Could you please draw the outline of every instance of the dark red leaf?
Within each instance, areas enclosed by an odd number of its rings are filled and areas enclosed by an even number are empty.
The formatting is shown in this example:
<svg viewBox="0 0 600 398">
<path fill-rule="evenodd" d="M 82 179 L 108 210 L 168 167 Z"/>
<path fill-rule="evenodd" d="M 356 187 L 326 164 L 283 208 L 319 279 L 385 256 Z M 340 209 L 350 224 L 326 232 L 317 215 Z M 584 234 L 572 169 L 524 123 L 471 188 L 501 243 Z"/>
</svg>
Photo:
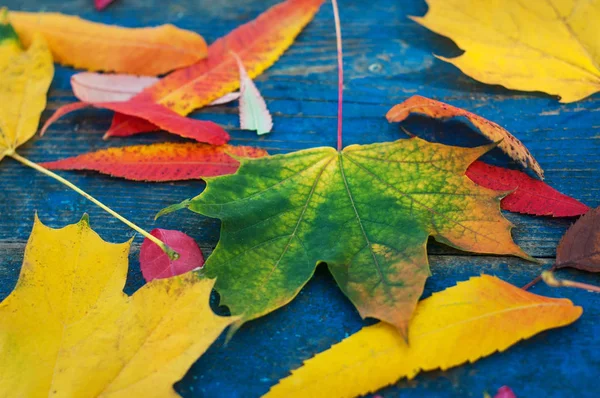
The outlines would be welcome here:
<svg viewBox="0 0 600 398">
<path fill-rule="evenodd" d="M 580 269 L 591 272 L 600 272 L 600 207 L 591 210 L 580 218 L 574 225 L 569 228 L 559 243 L 557 250 L 557 255 L 555 268 L 563 268 L 567 267 Z"/>
<path fill-rule="evenodd" d="M 158 131 L 161 129 L 154 124 L 144 119 L 126 115 L 115 111 L 109 130 L 105 133 L 104 138 L 108 138 L 114 136 L 121 137 L 150 132 Z"/>
<path fill-rule="evenodd" d="M 536 215 L 550 215 L 556 217 L 565 217 L 578 216 L 586 213 L 590 208 L 575 199 L 561 193 L 540 180 L 535 179 L 520 171 L 493 166 L 477 161 L 470 166 L 466 173 L 469 178 L 477 184 L 490 189 L 501 191 L 513 191 L 501 201 L 501 208 L 513 212 Z"/>
</svg>

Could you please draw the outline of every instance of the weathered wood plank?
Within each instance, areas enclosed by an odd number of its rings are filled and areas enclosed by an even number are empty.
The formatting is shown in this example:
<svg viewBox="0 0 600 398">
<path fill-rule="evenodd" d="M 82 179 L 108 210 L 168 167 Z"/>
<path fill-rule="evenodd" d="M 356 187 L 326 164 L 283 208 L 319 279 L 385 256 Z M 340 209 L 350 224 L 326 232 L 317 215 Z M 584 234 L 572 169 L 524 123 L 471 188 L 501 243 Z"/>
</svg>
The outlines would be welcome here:
<svg viewBox="0 0 600 398">
<path fill-rule="evenodd" d="M 406 15 L 423 15 L 427 8 L 422 0 L 343 0 L 341 6 L 345 52 L 344 140 L 346 144 L 389 141 L 404 137 L 396 125 L 389 125 L 383 116 L 391 106 L 417 93 L 472 110 L 506 127 L 526 144 L 545 170 L 547 183 L 591 206 L 600 206 L 600 132 L 598 95 L 574 104 L 560 104 L 547 94 L 527 94 L 481 84 L 461 74 L 456 68 L 433 57 L 432 53 L 451 56 L 461 53 L 453 43 L 407 20 Z M 323 267 L 295 301 L 283 309 L 245 326 L 225 348 L 217 344 L 196 364 L 177 388 L 184 396 L 257 396 L 308 358 L 360 328 L 364 324 Z M 511 385 L 520 396 L 597 396 L 596 370 L 600 364 L 593 354 L 600 346 L 597 322 L 600 296 L 574 290 L 554 290 L 541 285 L 533 290 L 542 294 L 568 297 L 584 307 L 584 317 L 570 328 L 547 332 L 502 354 L 446 372 L 431 372 L 383 391 L 384 396 L 481 397 L 484 390 L 492 392 L 503 384 Z M 274 116 L 274 133 L 261 137 L 239 130 L 236 105 L 206 108 L 192 115 L 222 123 L 234 138 L 232 144 L 258 145 L 275 154 L 335 143 L 336 94 L 335 43 L 331 10 L 327 4 L 279 62 L 256 80 Z M 122 242 L 134 234 L 127 227 L 55 182 L 8 159 L 0 167 L 0 299 L 8 295 L 17 280 L 22 254 L 36 210 L 43 221 L 54 228 L 78 221 L 84 211 L 90 213 L 92 226 L 107 240 Z M 154 25 L 168 22 L 200 32 L 210 42 L 253 17 L 278 0 L 204 0 L 168 2 L 121 0 L 102 13 L 96 13 L 90 0 L 7 0 L 4 4 L 15 9 L 61 11 L 104 22 L 133 26 Z M 194 237 L 208 254 L 218 240 L 218 222 L 185 211 L 154 222 L 153 217 L 160 208 L 198 194 L 205 185 L 201 182 L 149 184 L 114 179 L 91 172 L 60 173 L 142 226 L 180 229 Z M 110 123 L 111 112 L 88 110 L 62 118 L 43 138 L 36 138 L 20 151 L 35 161 L 47 161 L 107 147 L 180 140 L 164 133 L 103 141 L 101 137 Z M 509 258 L 470 256 L 434 243 L 430 244 L 432 275 L 427 285 L 427 295 L 484 271 L 521 286 L 537 274 L 540 266 Z M 514 238 L 528 252 L 550 264 L 559 238 L 573 221 L 506 214 L 515 225 Z M 486 142 L 463 121 L 443 123 L 413 116 L 404 124 L 409 130 L 430 139 L 457 145 L 477 145 Z M 61 105 L 74 100 L 68 83 L 73 69 L 58 67 L 43 120 Z M 127 289 L 130 293 L 142 284 L 137 258 L 140 237 L 130 258 L 132 265 Z M 600 285 L 600 276 L 565 270 L 564 275 Z M 516 167 L 497 149 L 484 157 L 489 162 Z"/>
</svg>

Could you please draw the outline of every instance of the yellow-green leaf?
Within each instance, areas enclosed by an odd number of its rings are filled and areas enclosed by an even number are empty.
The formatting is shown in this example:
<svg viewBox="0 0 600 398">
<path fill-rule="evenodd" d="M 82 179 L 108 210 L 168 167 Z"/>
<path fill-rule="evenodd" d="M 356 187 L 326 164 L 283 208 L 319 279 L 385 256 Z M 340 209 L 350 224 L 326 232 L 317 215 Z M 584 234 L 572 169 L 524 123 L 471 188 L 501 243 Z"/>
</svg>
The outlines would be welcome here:
<svg viewBox="0 0 600 398">
<path fill-rule="evenodd" d="M 525 291 L 494 277 L 483 275 L 457 285 L 420 302 L 410 326 L 409 338 L 410 346 L 391 326 L 381 323 L 364 328 L 342 342 L 306 361 L 304 365 L 271 389 L 265 397 L 327 397 L 352 397 L 375 391 L 405 377 L 412 380 L 419 372 L 437 369 L 443 370 L 505 350 L 522 339 L 526 339 L 542 331 L 567 325 L 578 319 L 582 312 L 581 307 L 574 306 L 569 300 L 543 297 Z"/>
<path fill-rule="evenodd" d="M 466 54 L 450 59 L 440 58 L 457 66 L 464 73 L 475 79 L 488 84 L 499 84 L 511 89 L 527 91 L 540 91 L 560 96 L 562 102 L 573 102 L 600 91 L 600 40 L 596 21 L 600 21 L 600 0 L 542 0 L 538 1 L 504 0 L 487 1 L 473 0 L 426 0 L 429 7 L 428 13 L 423 17 L 413 17 L 414 20 L 431 30 L 452 39 Z"/>
<path fill-rule="evenodd" d="M 53 76 L 54 71 L 51 54 L 43 38 L 39 35 L 35 37 L 27 51 L 22 51 L 17 37 L 12 27 L 7 20 L 5 10 L 0 16 L 0 160 L 34 135 L 37 129 L 41 113 L 46 105 L 46 94 Z"/>
<path fill-rule="evenodd" d="M 215 277 L 222 304 L 228 306 L 233 314 L 242 316 L 236 326 L 281 307 L 293 299 L 312 276 L 318 263 L 326 263 L 339 286 L 355 305 L 362 316 L 380 319 L 405 332 L 429 274 L 426 246 L 430 236 L 443 243 L 473 252 L 514 255 L 529 258 L 512 240 L 510 232 L 512 226 L 500 213 L 499 201 L 504 194 L 478 186 L 465 176 L 466 167 L 495 145 L 472 148 L 451 147 L 414 138 L 390 143 L 350 146 L 339 152 L 332 148 L 317 148 L 254 160 L 240 159 L 241 165 L 236 174 L 207 179 L 207 189 L 197 197 L 174 206 L 166 211 L 187 207 L 193 211 L 222 220 L 221 238 L 213 254 L 208 258 L 204 271 L 210 278 Z"/>
<path fill-rule="evenodd" d="M 235 318 L 217 317 L 209 308 L 209 295 L 214 282 L 191 274 L 151 282 L 129 297 L 122 292 L 127 274 L 127 265 L 130 243 L 112 244 L 105 242 L 92 230 L 85 216 L 79 223 L 57 230 L 46 227 L 36 219 L 26 250 L 22 270 L 15 290 L 0 305 L 0 396 L 29 397 L 80 397 L 84 396 L 123 397 L 154 397 L 177 396 L 171 385 L 181 378 L 190 366 Z"/>
</svg>

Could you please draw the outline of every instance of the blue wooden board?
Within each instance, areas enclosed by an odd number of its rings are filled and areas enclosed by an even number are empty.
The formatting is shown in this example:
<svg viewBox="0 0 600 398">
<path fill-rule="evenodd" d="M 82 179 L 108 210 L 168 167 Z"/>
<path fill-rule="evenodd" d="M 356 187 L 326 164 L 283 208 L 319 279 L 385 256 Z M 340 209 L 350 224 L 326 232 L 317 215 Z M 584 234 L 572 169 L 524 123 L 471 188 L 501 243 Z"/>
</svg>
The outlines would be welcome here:
<svg viewBox="0 0 600 398">
<path fill-rule="evenodd" d="M 593 207 L 600 205 L 600 122 L 600 94 L 573 104 L 560 104 L 555 98 L 541 93 L 523 93 L 478 83 L 432 55 L 455 56 L 461 52 L 450 40 L 434 34 L 407 19 L 407 15 L 424 15 L 427 9 L 423 0 L 340 0 L 345 52 L 344 142 L 363 144 L 405 138 L 396 125 L 389 125 L 383 116 L 389 108 L 416 93 L 466 108 L 506 127 L 525 143 L 545 170 L 547 183 Z M 323 266 L 294 302 L 282 309 L 244 326 L 226 347 L 220 339 L 175 387 L 185 397 L 257 397 L 307 359 L 366 325 Z M 585 309 L 582 318 L 571 326 L 541 334 L 504 352 L 455 369 L 423 373 L 411 381 L 402 380 L 378 393 L 385 397 L 482 397 L 485 391 L 494 392 L 502 385 L 510 385 L 519 397 L 599 396 L 597 377 L 600 363 L 600 296 L 582 291 L 549 288 L 540 283 L 532 292 L 570 299 Z M 326 4 L 281 60 L 256 80 L 274 116 L 275 131 L 263 137 L 239 129 L 236 105 L 205 108 L 191 116 L 221 123 L 233 136 L 232 144 L 257 145 L 277 154 L 323 145 L 335 145 L 337 81 L 334 27 L 330 5 Z M 36 210 L 43 222 L 55 228 L 78 221 L 84 212 L 89 213 L 93 227 L 108 241 L 123 242 L 133 235 L 132 231 L 62 185 L 7 158 L 0 167 L 0 299 L 8 295 L 16 283 L 24 249 Z M 64 12 L 97 21 L 134 27 L 169 23 L 201 33 L 210 42 L 257 15 L 278 0 L 195 0 L 191 1 L 120 0 L 100 14 L 94 10 L 91 0 L 6 0 L 3 4 L 15 10 Z M 200 193 L 204 186 L 202 182 L 150 184 L 114 179 L 91 172 L 60 173 L 148 230 L 155 227 L 179 229 L 194 237 L 207 254 L 213 249 L 219 237 L 219 222 L 182 211 L 154 223 L 153 218 L 158 209 Z M 100 137 L 110 124 L 111 112 L 88 110 L 62 118 L 46 135 L 23 146 L 20 153 L 36 161 L 48 161 L 108 147 L 178 140 L 164 133 L 103 141 Z M 426 286 L 425 296 L 484 272 L 520 286 L 537 275 L 542 266 L 511 258 L 468 255 L 432 242 L 429 246 L 432 274 Z M 516 225 L 512 233 L 517 243 L 547 266 L 552 263 L 557 242 L 573 220 L 505 214 Z M 486 141 L 460 120 L 444 123 L 413 116 L 404 125 L 414 133 L 449 144 L 474 146 Z M 74 100 L 68 81 L 75 70 L 58 66 L 42 122 L 59 106 Z M 136 255 L 142 238 L 136 237 L 126 292 L 132 293 L 143 284 Z M 561 276 L 600 285 L 600 276 L 574 271 L 562 271 Z M 510 167 L 517 167 L 497 150 L 483 160 Z"/>
</svg>

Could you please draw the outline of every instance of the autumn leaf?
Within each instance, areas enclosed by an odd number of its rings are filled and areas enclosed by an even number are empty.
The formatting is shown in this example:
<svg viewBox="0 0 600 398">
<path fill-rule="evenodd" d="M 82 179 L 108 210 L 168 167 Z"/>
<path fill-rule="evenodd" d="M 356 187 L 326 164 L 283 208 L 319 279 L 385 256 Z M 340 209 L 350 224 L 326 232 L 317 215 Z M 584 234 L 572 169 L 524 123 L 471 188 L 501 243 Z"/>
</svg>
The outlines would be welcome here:
<svg viewBox="0 0 600 398">
<path fill-rule="evenodd" d="M 502 386 L 497 392 L 494 398 L 517 398 L 516 396 L 510 387 L 506 386 Z"/>
<path fill-rule="evenodd" d="M 438 57 L 457 66 L 462 72 L 475 79 L 488 84 L 499 84 L 510 89 L 529 91 L 540 91 L 560 96 L 562 102 L 574 102 L 600 91 L 600 42 L 596 28 L 589 22 L 600 20 L 600 1 L 554 0 L 527 2 L 516 0 L 493 1 L 461 0 L 426 0 L 429 9 L 425 17 L 410 17 L 415 21 L 435 32 L 453 40 L 466 53 L 453 59 Z"/>
<path fill-rule="evenodd" d="M 71 76 L 71 86 L 76 97 L 82 102 L 89 103 L 120 102 L 127 101 L 145 89 L 160 80 L 154 77 L 99 73 L 83 72 Z M 125 137 L 136 134 L 152 131 L 159 131 L 160 127 L 143 119 L 116 112 L 110 127 L 104 136 L 105 139 L 111 137 Z M 42 134 L 55 121 L 66 114 L 92 105 L 77 103 L 64 105 L 49 119 L 42 130 Z M 213 101 L 209 105 L 219 105 L 234 101 L 240 97 L 240 93 L 229 93 Z M 187 126 L 198 122 L 188 119 L 178 118 L 173 115 L 170 115 Z M 183 137 L 195 138 L 193 134 L 182 132 Z M 203 126 L 210 126 L 214 127 L 212 123 L 201 122 Z M 216 131 L 221 131 L 221 127 L 215 127 Z"/>
<path fill-rule="evenodd" d="M 465 176 L 466 169 L 473 161 L 493 147 L 461 148 L 429 143 L 418 138 L 363 146 L 352 145 L 339 152 L 332 148 L 316 148 L 283 155 L 241 160 L 237 174 L 207 179 L 207 188 L 201 195 L 164 210 L 162 214 L 185 207 L 195 212 L 222 220 L 220 242 L 206 263 L 205 273 L 212 278 L 217 277 L 216 288 L 224 305 L 241 318 L 235 327 L 277 309 L 292 300 L 311 277 L 317 264 L 326 263 L 340 287 L 364 317 L 372 317 L 388 322 L 404 333 L 429 273 L 426 246 L 429 236 L 454 247 L 479 253 L 508 254 L 530 259 L 511 239 L 511 224 L 500 215 L 499 201 L 503 194 L 480 187 Z"/>
<path fill-rule="evenodd" d="M 149 124 L 144 121 L 144 125 L 149 125 L 169 132 L 183 137 L 193 139 L 199 142 L 209 143 L 215 145 L 222 145 L 228 142 L 230 138 L 229 134 L 220 126 L 214 122 L 202 120 L 198 120 L 181 116 L 161 105 L 155 104 L 147 104 L 141 107 L 138 103 L 131 101 L 126 101 L 122 102 L 112 102 L 90 103 L 78 102 L 65 105 L 59 108 L 46 122 L 41 130 L 41 135 L 45 134 L 49 127 L 57 120 L 66 114 L 89 107 L 110 109 L 120 114 L 125 114 L 131 116 L 142 116 L 150 117 L 153 121 Z"/>
<path fill-rule="evenodd" d="M 574 225 L 570 227 L 560 241 L 557 248 L 556 261 L 554 268 L 563 268 L 568 267 L 593 272 L 600 272 L 600 208 L 596 208 L 591 210 L 580 218 Z"/>
<path fill-rule="evenodd" d="M 204 144 L 187 143 L 185 144 L 171 143 L 140 145 L 117 148 L 111 148 L 45 163 L 41 165 L 52 170 L 91 170 L 116 177 L 139 181 L 176 181 L 202 178 L 236 173 L 240 163 L 228 154 L 238 157 L 256 158 L 269 155 L 266 151 L 258 147 L 235 146 L 226 145 L 217 147 Z M 500 202 L 501 208 L 513 212 L 536 215 L 550 215 L 556 217 L 571 217 L 585 214 L 590 208 L 584 204 L 559 192 L 542 181 L 537 180 L 520 171 L 489 165 L 477 160 L 468 167 L 466 175 L 478 185 L 507 194 Z"/>
<path fill-rule="evenodd" d="M 556 278 L 553 273 L 556 269 L 565 268 L 574 268 L 591 272 L 600 272 L 600 207 L 595 209 L 590 210 L 585 214 L 573 225 L 569 228 L 558 244 L 555 264 L 553 265 L 549 271 L 545 271 L 522 288 L 525 290 L 529 289 L 542 279 L 548 286 L 556 287 L 573 287 L 591 291 L 600 292 L 600 287 L 584 283 Z"/>
<path fill-rule="evenodd" d="M 209 46 L 207 58 L 187 68 L 173 72 L 131 100 L 141 104 L 156 103 L 164 105 L 180 115 L 186 115 L 239 88 L 240 82 L 236 61 L 232 53 L 235 52 L 241 59 L 250 78 L 255 78 L 276 62 L 318 11 L 324 0 L 287 0 L 272 7 L 254 20 L 242 25 Z M 120 135 L 130 135 L 148 130 L 139 130 L 143 128 L 151 128 L 152 124 L 141 124 L 138 120 L 120 117 L 120 123 L 113 122 L 111 130 L 120 132 Z M 139 114 L 128 114 L 158 124 L 142 110 Z"/>
<path fill-rule="evenodd" d="M 142 118 L 131 116 L 117 112 L 115 112 L 110 126 L 103 138 L 107 139 L 111 137 L 125 137 L 149 132 L 158 131 L 161 129 L 154 124 Z"/>
<path fill-rule="evenodd" d="M 253 81 L 248 75 L 240 58 L 234 53 L 239 68 L 240 82 L 240 125 L 241 129 L 256 131 L 258 135 L 262 135 L 271 132 L 273 125 L 272 118 L 265 101 Z"/>
<path fill-rule="evenodd" d="M 204 265 L 204 258 L 202 253 L 196 242 L 189 236 L 182 232 L 174 230 L 155 229 L 150 233 L 165 243 L 179 254 L 179 258 L 175 260 L 171 260 L 156 244 L 148 239 L 145 239 L 140 250 L 140 267 L 145 280 L 149 282 L 155 279 L 162 279 L 184 274 L 201 267 Z"/>
<path fill-rule="evenodd" d="M 76 97 L 82 102 L 94 103 L 111 102 L 122 102 L 130 99 L 141 92 L 146 88 L 156 83 L 160 80 L 155 77 L 130 75 L 124 74 L 113 74 L 86 72 L 83 72 L 72 75 L 71 79 L 71 86 Z M 210 105 L 220 105 L 239 99 L 240 93 L 230 93 L 214 101 Z"/>
<path fill-rule="evenodd" d="M 381 323 L 366 327 L 325 351 L 306 361 L 304 365 L 273 387 L 264 397 L 352 397 L 369 393 L 391 384 L 402 378 L 413 379 L 419 372 L 437 369 L 444 370 L 503 351 L 523 339 L 527 339 L 542 331 L 567 325 L 578 319 L 582 313 L 581 307 L 574 306 L 569 300 L 543 297 L 526 292 L 492 276 L 482 275 L 438 293 L 420 302 L 410 325 L 409 344 L 391 326 Z"/>
<path fill-rule="evenodd" d="M 575 199 L 561 193 L 542 181 L 535 179 L 520 171 L 490 165 L 477 161 L 468 168 L 466 174 L 471 180 L 481 186 L 491 189 L 510 193 L 501 200 L 501 208 L 513 212 L 542 216 L 567 217 L 579 216 L 587 212 L 589 207 Z"/>
<path fill-rule="evenodd" d="M 71 78 L 71 84 L 74 94 L 80 101 L 89 103 L 126 101 L 133 97 L 144 89 L 156 83 L 159 79 L 155 77 L 120 74 L 105 74 L 85 72 L 74 74 Z"/>
<path fill-rule="evenodd" d="M 467 167 L 496 144 L 475 148 L 461 148 L 429 143 L 418 138 L 364 146 L 354 145 L 342 149 L 343 62 L 341 33 L 337 2 L 332 0 L 336 31 L 338 63 L 338 150 L 326 147 L 255 159 L 242 159 L 236 174 L 207 179 L 207 187 L 201 195 L 164 209 L 157 216 L 184 208 L 222 221 L 220 241 L 205 265 L 205 275 L 217 276 L 216 288 L 220 295 L 222 305 L 228 306 L 232 314 L 241 316 L 230 334 L 247 321 L 259 317 L 285 305 L 294 298 L 311 277 L 318 263 L 326 263 L 340 287 L 357 308 L 362 317 L 373 317 L 391 324 L 406 337 L 408 324 L 429 273 L 426 246 L 429 236 L 452 246 L 481 253 L 508 254 L 530 259 L 512 240 L 510 233 L 512 226 L 500 213 L 499 204 L 501 194 L 478 186 L 465 176 Z"/>
<path fill-rule="evenodd" d="M 19 280 L 15 289 L 0 305 L 0 359 L 3 365 L 0 370 L 0 396 L 178 396 L 171 387 L 234 319 L 216 316 L 209 307 L 209 297 L 213 282 L 190 274 L 151 282 L 129 297 L 122 292 L 127 274 L 127 260 L 131 242 L 120 244 L 105 243 L 90 227 L 85 216 L 79 223 L 57 230 L 46 227 L 37 218 L 27 246 Z"/>
<path fill-rule="evenodd" d="M 36 133 L 39 122 L 40 116 L 46 105 L 46 96 L 54 71 L 52 58 L 44 39 L 39 35 L 33 38 L 29 47 L 26 51 L 22 51 L 18 38 L 7 19 L 6 12 L 0 10 L 0 105 L 0 157 L 0 161 L 5 156 L 13 154 L 16 148 L 29 140 Z"/>
<path fill-rule="evenodd" d="M 509 193 L 500 203 L 503 209 L 515 212 L 537 215 L 552 215 L 556 217 L 578 216 L 585 213 L 589 208 L 576 200 L 560 193 L 541 181 L 536 180 L 519 171 L 492 166 L 481 162 L 475 162 L 469 167 L 467 174 L 474 182 L 487 188 Z M 413 113 L 444 119 L 455 117 L 465 117 L 485 136 L 491 140 L 498 143 L 498 147 L 524 167 L 531 167 L 538 176 L 543 177 L 543 170 L 524 145 L 515 137 L 499 125 L 475 114 L 447 104 L 416 95 L 393 107 L 386 116 L 390 122 L 401 122 Z"/>
<path fill-rule="evenodd" d="M 58 13 L 10 12 L 10 19 L 22 42 L 28 46 L 36 33 L 42 34 L 46 39 L 56 62 L 78 68 L 153 76 L 191 65 L 207 56 L 207 45 L 203 38 L 197 33 L 177 28 L 171 24 L 148 28 L 127 28 L 96 23 L 79 18 Z"/>
<path fill-rule="evenodd" d="M 506 130 L 497 124 L 477 115 L 459 108 L 441 102 L 416 95 L 389 110 L 386 116 L 389 122 L 400 122 L 404 120 L 412 113 L 421 114 L 436 118 L 444 119 L 461 116 L 466 118 L 485 136 L 494 142 L 498 142 L 498 147 L 525 168 L 530 167 L 541 178 L 543 178 L 543 171 L 541 167 L 528 150 L 519 140 Z"/>
<path fill-rule="evenodd" d="M 120 102 L 126 102 L 146 88 L 156 83 L 159 79 L 152 77 L 139 76 L 120 74 L 104 74 L 85 72 L 76 74 L 71 77 L 71 83 L 75 96 L 82 102 L 69 104 L 59 108 L 47 121 L 42 129 L 42 135 L 59 118 L 71 112 L 92 106 L 122 111 L 124 113 L 116 112 L 111 126 L 104 136 L 105 139 L 114 136 L 127 136 L 145 132 L 162 130 L 159 126 L 144 119 L 125 115 L 125 113 L 134 114 L 152 114 L 152 118 L 165 129 L 175 134 L 202 142 L 208 141 L 217 144 L 223 140 L 228 140 L 229 136 L 221 127 L 209 121 L 202 121 L 181 117 L 165 108 L 155 104 L 139 107 L 134 103 L 116 104 Z M 225 104 L 239 98 L 241 93 L 228 93 L 209 104 L 210 106 Z M 122 129 L 121 118 L 124 118 L 133 129 Z"/>
<path fill-rule="evenodd" d="M 139 181 L 168 181 L 196 179 L 234 173 L 238 169 L 239 163 L 238 158 L 250 158 L 266 156 L 268 152 L 259 148 L 244 146 L 212 146 L 204 144 L 188 143 L 160 143 L 149 145 L 140 145 L 118 148 L 111 148 L 60 160 L 41 164 L 45 167 L 52 170 L 92 170 L 113 176 Z"/>
<path fill-rule="evenodd" d="M 94 0 L 94 4 L 96 9 L 99 11 L 103 10 L 104 9 L 109 5 L 115 1 L 113 0 Z"/>
</svg>

